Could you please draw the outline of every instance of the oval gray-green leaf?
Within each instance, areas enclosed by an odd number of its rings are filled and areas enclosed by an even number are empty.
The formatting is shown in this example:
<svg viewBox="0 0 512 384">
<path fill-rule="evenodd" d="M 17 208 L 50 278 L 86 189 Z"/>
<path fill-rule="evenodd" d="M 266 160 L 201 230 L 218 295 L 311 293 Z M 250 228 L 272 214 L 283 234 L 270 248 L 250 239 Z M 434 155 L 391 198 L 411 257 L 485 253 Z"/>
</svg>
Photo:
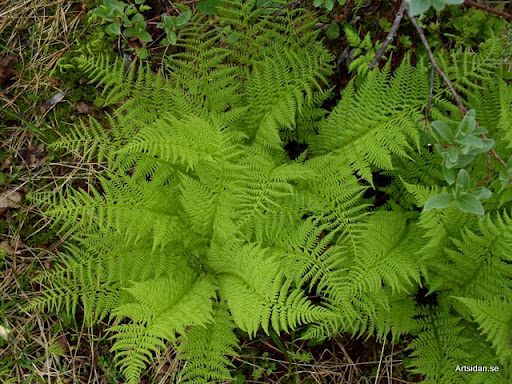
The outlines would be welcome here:
<svg viewBox="0 0 512 384">
<path fill-rule="evenodd" d="M 478 198 L 472 194 L 464 193 L 459 196 L 455 202 L 457 206 L 461 211 L 471 213 L 482 216 L 484 213 L 484 209 Z"/>
<path fill-rule="evenodd" d="M 442 193 L 433 196 L 427 200 L 424 206 L 423 210 L 426 211 L 433 209 L 442 209 L 447 207 L 453 203 L 455 199 L 454 199 L 453 195 L 446 193 Z"/>
</svg>

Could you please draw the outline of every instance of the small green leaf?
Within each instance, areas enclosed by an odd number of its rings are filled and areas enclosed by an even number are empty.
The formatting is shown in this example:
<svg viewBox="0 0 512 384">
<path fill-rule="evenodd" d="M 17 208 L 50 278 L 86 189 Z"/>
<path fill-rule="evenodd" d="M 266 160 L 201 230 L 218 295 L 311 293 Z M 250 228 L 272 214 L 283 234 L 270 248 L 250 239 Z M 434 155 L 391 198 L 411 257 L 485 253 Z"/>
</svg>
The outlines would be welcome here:
<svg viewBox="0 0 512 384">
<path fill-rule="evenodd" d="M 198 10 L 206 15 L 213 15 L 217 14 L 217 10 L 216 7 L 221 4 L 221 0 L 201 0 L 197 5 Z"/>
<path fill-rule="evenodd" d="M 447 143 L 451 143 L 454 141 L 452 129 L 449 124 L 445 122 L 440 120 L 436 120 L 431 123 L 432 126 L 437 134 Z"/>
<path fill-rule="evenodd" d="M 443 167 L 443 175 L 445 179 L 446 182 L 450 185 L 451 185 L 455 182 L 456 176 L 455 170 L 453 168 L 449 168 Z"/>
<path fill-rule="evenodd" d="M 144 18 L 142 14 L 138 13 L 133 16 L 131 21 L 134 23 L 144 22 Z"/>
<path fill-rule="evenodd" d="M 140 31 L 139 37 L 138 35 L 140 41 L 143 42 L 151 42 L 153 40 L 150 34 L 146 31 L 142 31 L 141 33 Z"/>
<path fill-rule="evenodd" d="M 328 38 L 332 40 L 337 39 L 340 35 L 340 29 L 338 24 L 336 23 L 331 23 L 326 30 L 326 35 Z"/>
<path fill-rule="evenodd" d="M 409 12 L 412 16 L 416 16 L 421 14 L 428 10 L 430 8 L 431 4 L 431 0 L 408 0 L 409 4 Z"/>
<path fill-rule="evenodd" d="M 107 34 L 114 35 L 120 35 L 121 33 L 121 25 L 116 23 L 111 23 L 113 24 L 109 24 L 106 29 Z"/>
<path fill-rule="evenodd" d="M 483 200 L 489 198 L 492 194 L 492 192 L 486 188 L 483 187 L 476 190 L 472 193 L 478 200 Z"/>
<path fill-rule="evenodd" d="M 191 12 L 189 11 L 190 12 L 185 12 L 178 16 L 177 17 L 176 19 L 179 27 L 183 26 L 184 25 L 190 20 L 191 16 Z"/>
<path fill-rule="evenodd" d="M 456 183 L 461 189 L 466 190 L 469 188 L 470 179 L 469 175 L 467 171 L 463 169 L 461 169 L 458 174 L 457 176 Z"/>
<path fill-rule="evenodd" d="M 456 205 L 461 211 L 470 213 L 482 216 L 484 215 L 484 210 L 482 205 L 478 199 L 472 194 L 466 193 L 462 193 L 455 201 Z"/>
<path fill-rule="evenodd" d="M 451 163 L 456 162 L 459 154 L 457 148 L 454 146 L 449 146 L 447 150 L 447 156 Z"/>
<path fill-rule="evenodd" d="M 126 30 L 125 28 L 124 35 L 127 37 L 134 37 L 138 35 L 137 31 L 133 28 L 127 28 Z"/>
<path fill-rule="evenodd" d="M 100 97 L 96 97 L 93 103 L 94 105 L 98 107 L 102 107 L 104 105 L 105 101 L 106 100 Z"/>
<path fill-rule="evenodd" d="M 462 133 L 470 133 L 475 129 L 476 125 L 476 114 L 475 110 L 471 110 L 466 113 L 466 114 L 461 122 L 458 126 L 456 132 L 456 137 L 460 135 Z"/>
<path fill-rule="evenodd" d="M 147 49 L 141 49 L 137 48 L 136 50 L 136 54 L 139 59 L 144 60 L 148 58 L 149 57 L 149 53 Z"/>
<path fill-rule="evenodd" d="M 442 209 L 447 207 L 453 203 L 454 199 L 453 195 L 446 193 L 442 193 L 433 196 L 427 200 L 424 206 L 423 210 L 426 211 L 433 209 Z"/>
<path fill-rule="evenodd" d="M 175 45 L 177 41 L 177 36 L 175 32 L 173 31 L 171 31 L 171 33 L 167 35 L 167 40 L 170 45 Z"/>
</svg>

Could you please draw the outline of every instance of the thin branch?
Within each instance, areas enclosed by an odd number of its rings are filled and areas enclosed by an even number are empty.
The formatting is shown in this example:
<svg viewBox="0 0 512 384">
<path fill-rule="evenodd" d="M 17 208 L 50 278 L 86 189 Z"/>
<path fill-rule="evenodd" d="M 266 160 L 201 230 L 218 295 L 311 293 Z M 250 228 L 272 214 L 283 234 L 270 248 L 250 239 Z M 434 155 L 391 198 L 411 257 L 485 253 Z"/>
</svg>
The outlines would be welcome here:
<svg viewBox="0 0 512 384">
<path fill-rule="evenodd" d="M 422 29 L 417 22 L 414 16 L 409 13 L 409 17 L 413 25 L 416 29 L 419 35 L 422 42 L 426 49 L 431 62 L 433 66 L 445 82 L 454 98 L 459 109 L 461 116 L 464 116 L 468 109 L 462 104 L 462 99 L 458 93 L 455 89 L 451 81 L 438 64 L 434 56 L 431 48 L 426 38 Z"/>
<path fill-rule="evenodd" d="M 430 46 L 426 38 L 422 29 L 417 22 L 414 16 L 409 13 L 409 18 L 419 34 L 422 42 L 426 49 L 432 65 L 436 70 L 445 82 L 456 101 L 459 111 L 462 117 L 463 117 L 468 110 L 462 103 L 462 99 L 458 93 L 455 89 L 451 81 L 437 63 L 434 56 Z M 504 161 L 494 149 L 490 149 L 489 153 L 493 155 L 498 162 L 504 167 L 507 168 L 506 162 Z M 484 139 L 488 137 L 484 134 L 480 136 Z"/>
<path fill-rule="evenodd" d="M 428 124 L 428 117 L 430 114 L 432 107 L 433 92 L 434 86 L 434 81 L 435 69 L 432 65 L 430 77 L 429 94 L 428 102 L 426 107 L 424 116 L 422 119 L 418 120 L 418 122 L 423 120 L 425 123 L 425 131 L 429 134 L 430 134 L 430 130 Z"/>
<path fill-rule="evenodd" d="M 485 12 L 495 14 L 502 17 L 503 18 L 508 21 L 512 20 L 512 14 L 509 13 L 505 11 L 498 10 L 485 4 L 479 3 L 477 1 L 469 0 L 465 0 L 465 5 L 467 5 L 485 11 Z"/>
<path fill-rule="evenodd" d="M 489 151 L 491 152 L 491 153 L 500 164 L 506 169 L 507 167 L 507 163 L 497 154 L 495 150 L 491 148 Z M 481 137 L 485 139 L 487 138 L 486 134 L 481 134 Z"/>
<path fill-rule="evenodd" d="M 486 159 L 487 169 L 487 173 L 485 177 L 476 185 L 476 188 L 480 188 L 481 187 L 489 181 L 491 180 L 491 172 L 492 168 L 491 155 L 491 151 L 489 151 L 488 150 Z"/>
<path fill-rule="evenodd" d="M 386 49 L 393 40 L 399 28 L 401 21 L 408 6 L 407 0 L 403 0 L 396 14 L 395 19 L 389 32 L 383 44 L 376 54 L 375 58 L 372 61 L 369 65 L 369 69 L 372 70 L 374 69 L 377 63 L 383 55 Z"/>
</svg>

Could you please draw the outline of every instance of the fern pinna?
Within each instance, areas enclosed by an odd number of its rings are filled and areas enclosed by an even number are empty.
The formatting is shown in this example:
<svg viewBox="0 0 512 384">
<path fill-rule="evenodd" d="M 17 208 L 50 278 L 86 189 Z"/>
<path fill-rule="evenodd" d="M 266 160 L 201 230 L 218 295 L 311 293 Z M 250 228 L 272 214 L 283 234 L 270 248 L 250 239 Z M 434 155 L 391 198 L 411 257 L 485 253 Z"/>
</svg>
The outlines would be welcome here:
<svg viewBox="0 0 512 384">
<path fill-rule="evenodd" d="M 403 335 L 413 335 L 410 369 L 433 383 L 476 383 L 484 377 L 455 371 L 456 365 L 500 365 L 500 370 L 484 379 L 501 384 L 510 380 L 512 331 L 511 196 L 508 186 L 501 188 L 492 177 L 490 187 L 495 194 L 483 203 L 488 213 L 484 220 L 453 208 L 420 212 L 427 199 L 446 188 L 439 166 L 441 157 L 429 151 L 421 118 L 429 97 L 429 68 L 421 59 L 415 66 L 409 57 L 393 73 L 388 65 L 370 72 L 360 88 L 350 83 L 332 113 L 322 109 L 323 102 L 332 95 L 327 87 L 333 61 L 313 29 L 314 17 L 303 9 L 278 8 L 277 12 L 257 7 L 255 1 L 224 1 L 219 8 L 218 22 L 225 27 L 222 34 L 198 17 L 183 32 L 182 51 L 166 58 L 167 73 L 154 74 L 141 63 L 124 72 L 124 62 L 81 57 L 77 66 L 104 86 L 107 102 L 117 106 L 113 115 L 81 125 L 53 147 L 66 148 L 88 160 L 96 158 L 107 166 L 88 192 L 80 189 L 32 197 L 68 238 L 62 264 L 38 278 L 49 286 L 29 307 L 74 312 L 80 304 L 89 324 L 111 316 L 112 349 L 128 383 L 137 383 L 154 356 L 172 344 L 183 363 L 179 382 L 196 383 L 230 381 L 231 356 L 237 353 L 236 328 L 254 337 L 258 331 L 279 333 L 302 329 L 304 338 L 325 338 L 340 332 L 398 342 Z M 489 65 L 499 66 L 498 59 L 484 65 L 485 76 L 470 75 L 460 84 L 467 89 L 467 103 L 475 103 L 476 92 L 492 100 L 487 105 L 475 106 L 503 154 L 510 154 L 511 87 L 490 74 Z M 453 122 L 455 109 L 441 84 L 436 81 L 431 115 Z M 308 150 L 292 161 L 284 146 L 291 141 L 307 144 Z M 483 154 L 471 166 L 471 173 L 486 175 L 486 162 Z M 389 195 L 384 205 L 367 196 L 376 188 Z M 418 294 L 420 287 L 438 300 L 425 306 Z M 384 174 L 390 182 L 383 188 L 374 179 Z M 478 73 L 480 60 L 474 59 L 473 73 Z M 312 302 L 308 295 L 321 296 L 321 301 Z M 499 84 L 499 95 L 489 84 Z"/>
</svg>

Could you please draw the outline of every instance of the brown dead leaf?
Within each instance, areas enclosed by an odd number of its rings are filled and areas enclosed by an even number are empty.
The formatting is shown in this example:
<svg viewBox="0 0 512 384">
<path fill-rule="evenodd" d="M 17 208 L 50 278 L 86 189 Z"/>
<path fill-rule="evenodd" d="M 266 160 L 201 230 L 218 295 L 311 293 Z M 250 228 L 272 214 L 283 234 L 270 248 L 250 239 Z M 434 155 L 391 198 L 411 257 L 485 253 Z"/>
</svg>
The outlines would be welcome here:
<svg viewBox="0 0 512 384">
<path fill-rule="evenodd" d="M 14 190 L 9 190 L 2 192 L 0 195 L 0 208 L 15 208 L 19 207 L 19 203 L 22 199 L 22 195 L 18 192 Z"/>
<path fill-rule="evenodd" d="M 0 86 L 12 77 L 14 73 L 14 66 L 18 63 L 18 59 L 16 57 L 12 56 L 8 56 L 0 60 Z"/>
<path fill-rule="evenodd" d="M 48 85 L 52 87 L 56 87 L 58 86 L 60 82 L 58 78 L 56 77 L 51 77 L 49 78 L 48 79 Z"/>
<path fill-rule="evenodd" d="M 0 250 L 3 250 L 5 253 L 10 254 L 15 254 L 16 251 L 9 245 L 8 241 L 2 241 L 4 242 L 0 242 Z"/>
<path fill-rule="evenodd" d="M 55 341 L 55 344 L 64 351 L 69 353 L 70 347 L 66 337 L 64 335 L 60 335 Z"/>
<path fill-rule="evenodd" d="M 93 105 L 83 100 L 79 101 L 78 101 L 75 106 L 78 113 L 81 114 L 86 114 L 88 115 L 92 113 L 93 109 Z"/>
<path fill-rule="evenodd" d="M 44 150 L 45 149 L 43 144 L 41 144 L 36 147 L 29 146 L 20 150 L 19 154 L 23 160 L 25 164 L 30 167 L 38 167 L 44 164 L 47 158 L 43 156 Z"/>
</svg>

